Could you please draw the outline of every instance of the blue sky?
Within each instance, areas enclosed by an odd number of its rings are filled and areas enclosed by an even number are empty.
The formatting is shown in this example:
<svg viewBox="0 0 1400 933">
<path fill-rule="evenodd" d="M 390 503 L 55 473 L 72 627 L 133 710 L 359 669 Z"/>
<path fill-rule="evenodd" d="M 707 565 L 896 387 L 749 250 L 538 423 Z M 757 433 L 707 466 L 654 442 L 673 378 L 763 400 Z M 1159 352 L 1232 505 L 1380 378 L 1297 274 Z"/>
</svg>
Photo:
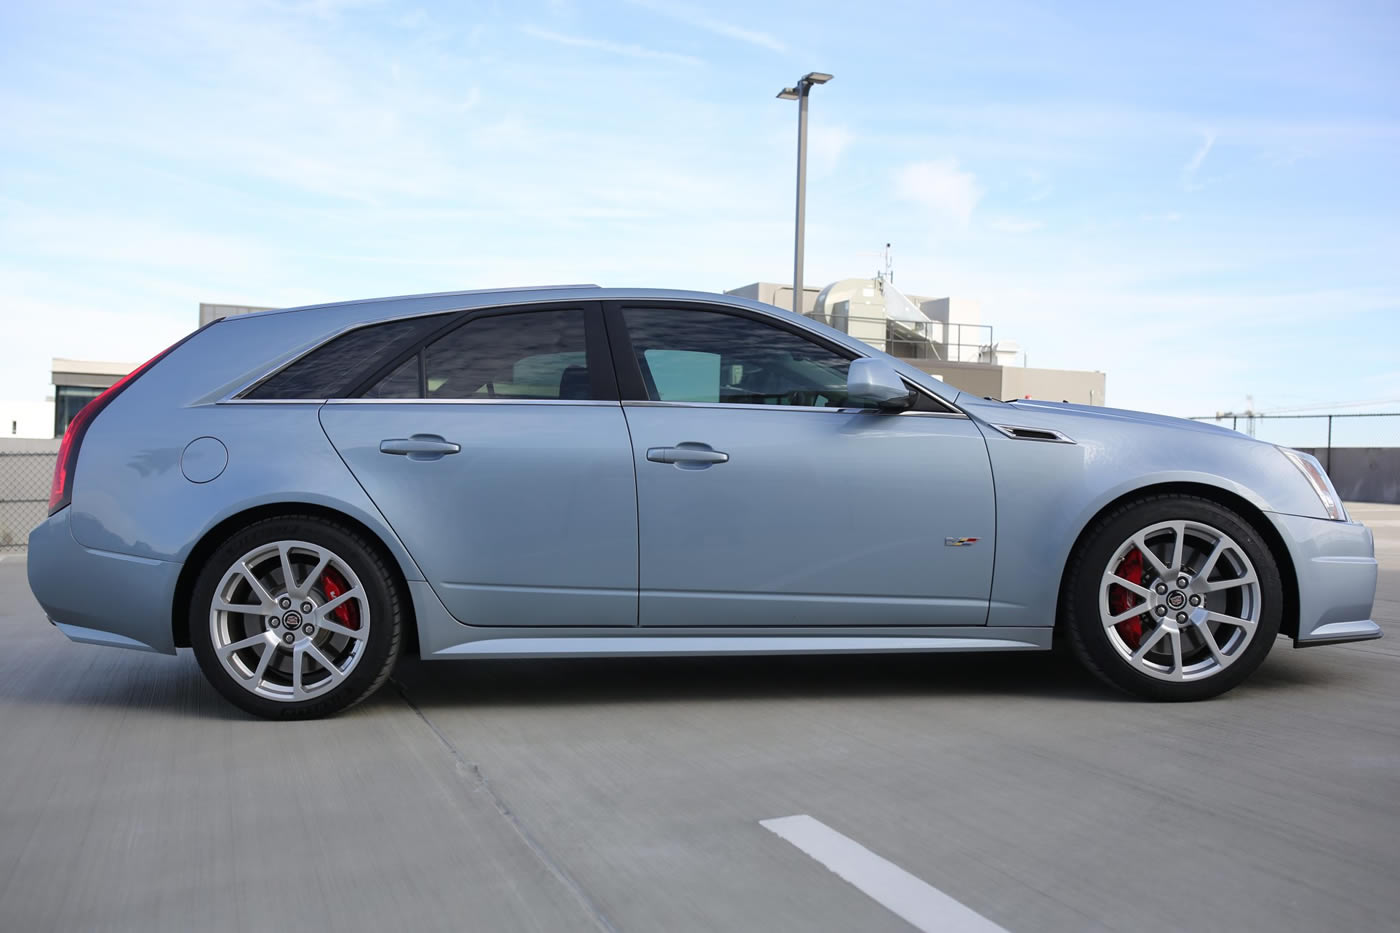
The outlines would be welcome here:
<svg viewBox="0 0 1400 933">
<path fill-rule="evenodd" d="M 1261 409 L 1378 400 L 1400 410 L 1400 64 L 1400 8 L 1394 3 L 1065 4 L 553 2 L 536 3 L 264 2 L 75 4 L 54 0 L 0 6 L 0 309 L 8 345 L 0 398 L 42 398 L 50 356 L 141 360 L 193 327 L 199 300 L 273 305 L 470 287 L 574 281 L 719 289 L 790 276 L 794 106 L 773 95 L 808 69 L 837 75 L 813 94 L 807 281 L 873 274 L 884 242 L 894 243 L 897 285 L 912 293 L 978 298 L 998 337 L 1019 340 L 1033 365 L 1106 370 L 1110 404 L 1188 415 L 1241 407 L 1249 394 Z"/>
</svg>

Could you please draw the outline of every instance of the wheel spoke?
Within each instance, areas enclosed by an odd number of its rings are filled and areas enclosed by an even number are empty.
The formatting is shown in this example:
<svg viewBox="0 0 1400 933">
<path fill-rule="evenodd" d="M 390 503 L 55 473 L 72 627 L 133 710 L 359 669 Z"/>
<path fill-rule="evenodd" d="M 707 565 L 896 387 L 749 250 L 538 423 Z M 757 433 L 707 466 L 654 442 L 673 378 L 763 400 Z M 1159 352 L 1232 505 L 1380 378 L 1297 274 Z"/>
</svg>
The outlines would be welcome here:
<svg viewBox="0 0 1400 933">
<path fill-rule="evenodd" d="M 1152 564 L 1159 576 L 1166 577 L 1170 575 L 1171 571 L 1146 544 L 1144 534 L 1140 532 L 1131 539 L 1144 558 Z"/>
<path fill-rule="evenodd" d="M 363 593 L 357 586 L 356 588 L 349 589 L 334 599 L 329 601 L 321 606 L 316 610 L 316 614 L 322 618 L 351 598 L 361 597 Z"/>
<path fill-rule="evenodd" d="M 238 568 L 249 584 L 254 593 L 265 606 L 275 606 L 275 601 L 264 585 L 244 560 L 239 563 Z"/>
<path fill-rule="evenodd" d="M 363 640 L 366 634 L 363 628 L 359 629 L 351 629 L 327 618 L 322 618 L 316 623 L 321 628 L 326 631 L 356 640 Z"/>
<path fill-rule="evenodd" d="M 1141 597 L 1145 600 L 1150 599 L 1151 591 L 1146 587 L 1122 577 L 1115 573 L 1110 576 L 1107 583 L 1111 585 L 1118 585 L 1129 592 Z"/>
<path fill-rule="evenodd" d="M 1208 611 L 1206 620 L 1229 625 L 1239 627 L 1248 635 L 1252 634 L 1256 626 L 1256 622 L 1253 620 L 1229 615 L 1213 611 Z"/>
<path fill-rule="evenodd" d="M 1222 654 L 1211 630 L 1208 624 L 1203 622 L 1196 625 L 1196 630 L 1203 640 L 1213 659 L 1223 668 L 1231 661 Z"/>
<path fill-rule="evenodd" d="M 321 651 L 314 643 L 307 643 L 306 651 L 314 658 L 317 664 L 326 670 L 331 679 L 332 683 L 338 683 L 347 676 L 332 662 Z"/>
<path fill-rule="evenodd" d="M 307 643 L 298 641 L 292 648 L 292 692 L 294 700 L 304 699 L 306 695 L 303 678 L 303 671 L 305 652 Z"/>
<path fill-rule="evenodd" d="M 1136 617 L 1146 614 L 1148 608 L 1146 604 L 1142 603 L 1135 606 L 1117 615 L 1105 618 L 1104 622 L 1105 628 L 1111 628 Z"/>
<path fill-rule="evenodd" d="M 1165 626 L 1159 626 L 1148 638 L 1142 641 L 1138 648 L 1133 654 L 1131 658 L 1132 663 L 1136 664 L 1140 664 L 1146 655 L 1167 633 Z"/>
<path fill-rule="evenodd" d="M 271 662 L 279 649 L 279 642 L 269 639 L 259 660 L 253 676 L 253 683 L 255 686 L 261 683 Z"/>
<path fill-rule="evenodd" d="M 1184 672 L 1181 631 L 1177 630 L 1170 634 L 1173 663 L 1172 679 L 1179 681 L 1184 679 Z"/>
<path fill-rule="evenodd" d="M 217 611 L 232 612 L 250 614 L 262 614 L 266 613 L 268 606 L 260 604 L 238 604 L 229 602 L 216 596 L 212 603 L 212 608 Z"/>
<path fill-rule="evenodd" d="M 313 585 L 320 577 L 329 563 L 330 559 L 329 553 L 322 551 L 319 555 L 318 561 L 314 568 L 305 576 L 300 585 L 296 588 L 295 595 L 303 599 L 308 596 Z"/>
<path fill-rule="evenodd" d="M 216 648 L 221 657 L 227 658 L 238 651 L 255 646 L 260 643 L 266 643 L 268 639 L 268 632 L 260 632 L 256 634 L 232 643 Z"/>
<path fill-rule="evenodd" d="M 1171 527 L 1175 536 L 1171 563 L 1169 569 L 1171 573 L 1178 573 L 1182 568 L 1185 544 L 1185 522 L 1174 522 Z"/>
<path fill-rule="evenodd" d="M 295 591 L 295 580 L 289 552 L 289 545 L 285 542 L 279 542 L 278 547 L 279 558 L 283 575 L 283 588 L 289 592 Z"/>
<path fill-rule="evenodd" d="M 1196 575 L 1201 581 L 1207 581 L 1216 564 L 1220 557 L 1226 549 L 1226 540 L 1222 538 L 1218 540 L 1210 554 L 1199 570 Z"/>
<path fill-rule="evenodd" d="M 1258 578 L 1251 569 L 1240 577 L 1212 582 L 1206 582 L 1205 587 L 1206 592 L 1217 592 L 1222 590 L 1231 589 L 1258 583 Z"/>
</svg>

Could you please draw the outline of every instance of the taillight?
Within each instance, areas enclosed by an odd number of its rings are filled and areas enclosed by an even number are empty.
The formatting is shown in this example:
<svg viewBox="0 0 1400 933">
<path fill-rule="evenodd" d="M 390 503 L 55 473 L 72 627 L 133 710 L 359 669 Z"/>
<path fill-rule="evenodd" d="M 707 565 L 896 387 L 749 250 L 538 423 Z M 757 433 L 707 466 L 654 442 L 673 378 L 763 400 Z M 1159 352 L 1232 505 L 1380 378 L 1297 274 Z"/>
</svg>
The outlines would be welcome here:
<svg viewBox="0 0 1400 933">
<path fill-rule="evenodd" d="M 49 500 L 49 515 L 53 514 L 71 503 L 74 473 L 80 447 L 86 432 L 95 418 L 121 392 L 163 358 L 200 331 L 194 331 L 135 369 L 89 402 L 72 418 L 64 433 L 56 460 Z"/>
</svg>

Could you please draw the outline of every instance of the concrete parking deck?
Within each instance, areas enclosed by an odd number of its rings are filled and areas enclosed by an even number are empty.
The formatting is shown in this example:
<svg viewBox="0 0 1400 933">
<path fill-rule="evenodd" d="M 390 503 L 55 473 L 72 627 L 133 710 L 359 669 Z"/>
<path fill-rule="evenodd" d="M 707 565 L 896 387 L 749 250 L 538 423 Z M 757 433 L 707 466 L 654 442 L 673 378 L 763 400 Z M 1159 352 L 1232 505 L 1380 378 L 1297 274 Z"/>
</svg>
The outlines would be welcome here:
<svg viewBox="0 0 1400 933">
<path fill-rule="evenodd" d="M 759 822 L 805 813 L 1006 930 L 1297 930 L 1390 928 L 1400 913 L 1394 866 L 1400 830 L 1400 506 L 1351 505 L 1353 515 L 1374 527 L 1383 571 L 1375 613 L 1389 637 L 1377 642 L 1294 651 L 1284 640 L 1250 682 L 1218 701 L 1171 706 L 1134 702 L 1100 687 L 1068 663 L 1037 655 L 440 662 L 405 662 L 390 688 L 354 712 L 325 722 L 267 723 L 240 714 L 207 687 L 188 650 L 173 658 L 71 644 L 44 621 L 25 584 L 23 556 L 0 558 L 0 930 L 80 930 L 910 930 L 906 921 Z"/>
</svg>

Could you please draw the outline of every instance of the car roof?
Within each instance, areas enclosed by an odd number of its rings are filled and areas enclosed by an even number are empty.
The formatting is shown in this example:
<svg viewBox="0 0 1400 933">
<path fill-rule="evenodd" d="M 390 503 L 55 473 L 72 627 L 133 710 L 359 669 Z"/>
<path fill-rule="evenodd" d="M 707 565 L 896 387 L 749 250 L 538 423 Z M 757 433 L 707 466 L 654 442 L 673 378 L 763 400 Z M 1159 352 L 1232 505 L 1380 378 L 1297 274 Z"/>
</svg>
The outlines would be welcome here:
<svg viewBox="0 0 1400 933">
<path fill-rule="evenodd" d="M 701 291 L 647 288 L 604 288 L 594 284 L 567 284 L 452 291 L 329 302 L 254 312 L 233 317 L 227 320 L 245 320 L 297 312 L 347 310 L 353 308 L 362 312 L 361 319 L 386 319 L 394 317 L 489 306 L 506 303 L 582 300 L 633 299 L 660 299 L 717 302 L 742 306 L 754 306 L 755 302 L 741 297 Z M 767 305 L 757 305 L 766 311 L 784 313 L 782 309 Z"/>
</svg>

